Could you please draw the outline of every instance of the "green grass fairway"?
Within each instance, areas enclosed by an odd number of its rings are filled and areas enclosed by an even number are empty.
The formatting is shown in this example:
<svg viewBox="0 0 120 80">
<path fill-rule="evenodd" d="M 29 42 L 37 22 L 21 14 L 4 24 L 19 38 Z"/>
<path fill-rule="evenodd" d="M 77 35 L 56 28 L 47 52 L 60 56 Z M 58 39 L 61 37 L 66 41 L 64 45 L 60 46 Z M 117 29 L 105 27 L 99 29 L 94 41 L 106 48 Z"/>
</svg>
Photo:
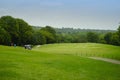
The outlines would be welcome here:
<svg viewBox="0 0 120 80">
<path fill-rule="evenodd" d="M 44 45 L 38 48 L 36 48 L 34 49 L 42 52 L 53 53 L 57 54 L 55 53 L 64 54 L 71 54 L 81 56 L 90 56 L 105 57 L 115 59 L 116 59 L 120 60 L 120 47 L 118 46 L 109 45 L 105 44 L 88 43 L 71 43 L 73 44 L 68 43 L 65 43 L 61 44 L 54 44 Z"/>
<path fill-rule="evenodd" d="M 89 44 L 58 44 L 44 45 L 38 48 L 35 47 L 33 50 L 25 50 L 24 48 L 20 47 L 14 47 L 0 46 L 0 80 L 120 80 L 120 65 L 118 64 L 114 64 L 107 62 L 96 60 L 90 59 L 86 57 L 77 56 L 73 55 L 65 55 L 68 54 L 74 54 L 83 52 L 86 50 L 86 53 L 89 52 L 89 55 L 92 51 L 97 54 L 97 50 L 99 55 L 99 52 L 104 52 L 105 56 L 110 55 L 118 55 L 117 59 L 120 58 L 119 54 L 120 48 L 115 46 L 98 44 L 93 44 L 87 43 Z M 98 49 L 94 51 L 95 46 Z M 83 48 L 79 48 L 82 47 L 86 47 L 86 49 Z M 102 51 L 101 48 L 105 50 Z M 91 48 L 89 50 L 88 46 L 89 47 Z M 58 53 L 62 53 L 63 54 L 58 54 Z M 112 53 L 116 52 L 115 53 L 115 54 Z M 49 53 L 54 53 L 52 54 Z"/>
</svg>

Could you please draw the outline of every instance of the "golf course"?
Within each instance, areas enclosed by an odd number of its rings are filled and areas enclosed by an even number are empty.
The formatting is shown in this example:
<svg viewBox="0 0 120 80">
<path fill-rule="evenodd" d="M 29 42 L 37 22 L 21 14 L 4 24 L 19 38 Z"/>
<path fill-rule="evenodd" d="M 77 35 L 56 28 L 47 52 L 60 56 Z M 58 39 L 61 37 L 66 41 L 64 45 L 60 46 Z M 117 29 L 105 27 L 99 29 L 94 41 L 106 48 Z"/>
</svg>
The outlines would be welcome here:
<svg viewBox="0 0 120 80">
<path fill-rule="evenodd" d="M 101 60 L 93 59 L 89 57 L 95 57 L 120 61 L 120 47 L 106 44 L 92 43 L 59 43 L 57 44 L 53 44 L 37 45 L 32 48 L 32 50 L 27 50 L 23 48 L 25 47 L 21 47 L 15 46 L 17 47 L 11 46 L 6 46 L 0 45 L 0 80 L 120 80 L 120 64 L 113 63 Z"/>
<path fill-rule="evenodd" d="M 120 0 L 0 0 L 0 80 L 120 80 Z"/>
</svg>

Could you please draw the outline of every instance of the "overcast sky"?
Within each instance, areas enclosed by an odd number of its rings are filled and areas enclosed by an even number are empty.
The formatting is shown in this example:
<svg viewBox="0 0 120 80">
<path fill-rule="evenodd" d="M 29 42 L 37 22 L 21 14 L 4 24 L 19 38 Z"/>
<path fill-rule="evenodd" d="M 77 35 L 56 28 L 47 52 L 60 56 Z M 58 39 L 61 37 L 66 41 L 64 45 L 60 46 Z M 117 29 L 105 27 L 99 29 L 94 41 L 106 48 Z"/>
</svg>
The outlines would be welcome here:
<svg viewBox="0 0 120 80">
<path fill-rule="evenodd" d="M 31 25 L 38 26 L 44 26 L 49 25 L 55 27 L 68 27 L 79 28 L 84 29 L 82 28 L 88 29 L 86 28 L 93 29 L 112 29 L 116 30 L 117 29 L 120 22 L 120 0 L 0 0 L 0 16 L 10 15 L 14 17 L 21 18 L 23 19 Z"/>
</svg>

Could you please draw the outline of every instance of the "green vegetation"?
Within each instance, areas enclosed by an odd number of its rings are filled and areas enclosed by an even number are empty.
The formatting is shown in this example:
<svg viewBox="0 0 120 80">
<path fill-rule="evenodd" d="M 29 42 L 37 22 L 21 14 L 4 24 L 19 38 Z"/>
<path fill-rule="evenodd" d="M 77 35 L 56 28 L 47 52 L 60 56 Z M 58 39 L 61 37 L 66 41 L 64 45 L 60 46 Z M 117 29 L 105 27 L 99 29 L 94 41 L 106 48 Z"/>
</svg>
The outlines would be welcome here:
<svg viewBox="0 0 120 80">
<path fill-rule="evenodd" d="M 28 23 L 23 20 L 18 18 L 14 18 L 10 16 L 2 16 L 0 19 L 0 44 L 5 45 L 11 45 L 16 44 L 14 45 L 22 46 L 26 44 L 38 45 L 38 44 L 42 45 L 43 44 L 60 43 L 85 43 L 89 42 L 96 43 L 103 43 L 115 45 L 119 46 L 120 44 L 120 26 L 117 31 L 111 30 L 98 30 L 82 29 L 65 28 L 59 29 L 54 29 L 54 28 L 50 26 L 42 27 L 38 27 L 40 28 L 33 26 L 29 25 Z"/>
<path fill-rule="evenodd" d="M 54 29 L 52 27 L 48 26 L 42 28 L 38 30 L 34 30 L 32 25 L 31 27 L 27 22 L 26 22 L 23 20 L 18 18 L 14 18 L 10 16 L 2 16 L 0 19 L 0 44 L 5 45 L 18 44 L 16 45 L 22 46 L 26 44 L 30 44 L 34 45 L 38 44 L 55 43 L 56 41 L 55 42 L 56 38 L 56 33 Z"/>
<path fill-rule="evenodd" d="M 0 18 L 0 31 L 3 31 L 1 32 L 3 33 L 0 32 L 0 44 L 9 45 L 12 43 L 13 44 L 21 45 L 29 43 L 31 43 L 32 34 L 33 32 L 32 27 L 27 24 L 24 20 L 16 18 L 14 18 L 10 16 L 4 16 Z M 3 36 L 3 35 L 7 35 L 8 36 Z M 7 38 L 7 42 L 6 40 Z"/>
<path fill-rule="evenodd" d="M 90 33 L 87 33 L 87 38 L 88 42 L 96 42 L 96 44 L 99 40 L 99 38 L 97 34 L 92 32 L 88 32 Z"/>
<path fill-rule="evenodd" d="M 38 48 L 36 48 L 34 49 L 42 52 L 51 53 L 67 54 L 71 54 L 81 56 L 93 56 L 104 57 L 116 59 L 120 60 L 120 47 L 118 46 L 109 45 L 105 44 L 90 43 L 71 43 L 73 44 L 68 43 L 65 43 L 61 44 L 54 44 L 44 45 Z"/>
<path fill-rule="evenodd" d="M 0 46 L 0 80 L 119 80 L 120 78 L 120 65 L 97 60 L 93 60 L 88 58 L 77 56 L 69 55 L 65 55 L 66 53 L 70 54 L 70 53 L 74 54 L 75 50 L 80 51 L 79 49 L 83 47 L 86 48 L 87 46 L 87 49 L 82 49 L 80 50 L 85 50 L 89 52 L 90 50 L 88 47 L 92 49 L 92 48 L 99 48 L 100 46 L 108 50 L 108 52 L 113 52 L 120 50 L 119 47 L 108 45 L 96 44 L 92 44 L 88 43 L 86 44 L 53 44 L 41 46 L 40 48 L 36 48 L 36 46 L 32 51 L 23 49 L 25 48 L 19 47 L 14 47 Z M 63 54 L 56 54 L 58 53 L 65 53 Z M 102 52 L 106 53 L 107 51 L 104 52 L 104 49 Z M 56 53 L 54 54 L 49 54 L 51 53 Z M 101 50 L 97 51 L 100 52 Z M 97 50 L 99 49 L 95 49 Z M 109 53 L 111 54 L 113 53 Z"/>
<path fill-rule="evenodd" d="M 0 80 L 120 80 L 120 65 L 102 61 L 90 59 L 87 57 L 91 56 L 96 57 L 94 56 L 101 57 L 110 58 L 118 60 L 120 60 L 120 26 L 117 31 L 115 31 L 95 30 L 85 30 L 75 29 L 71 29 L 69 32 L 69 29 L 64 29 L 60 32 L 50 26 L 43 27 L 39 28 L 37 28 L 28 24 L 28 23 L 21 19 L 10 17 L 12 16 L 2 16 L 0 19 L 0 45 L 12 45 L 10 46 L 0 46 Z M 23 48 L 17 46 L 22 46 L 26 44 L 36 45 L 40 45 L 40 47 L 36 46 L 31 50 L 26 50 Z M 52 44 L 54 43 L 62 43 L 60 44 Z M 107 43 L 105 44 L 97 44 L 99 43 Z M 93 42 L 91 43 L 86 43 L 88 42 Z M 113 44 L 111 45 L 106 45 L 108 44 Z M 113 45 L 117 45 L 118 46 L 113 46 Z M 45 44 L 47 45 L 42 45 Z"/>
</svg>

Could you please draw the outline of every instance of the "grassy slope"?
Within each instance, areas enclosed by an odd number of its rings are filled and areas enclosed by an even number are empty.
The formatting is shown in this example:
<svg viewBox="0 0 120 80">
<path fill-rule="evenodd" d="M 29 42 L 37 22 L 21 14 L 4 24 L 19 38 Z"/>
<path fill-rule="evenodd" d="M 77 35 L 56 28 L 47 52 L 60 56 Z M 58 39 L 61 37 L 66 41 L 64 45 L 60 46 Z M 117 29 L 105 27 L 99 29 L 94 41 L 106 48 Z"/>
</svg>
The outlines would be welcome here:
<svg viewBox="0 0 120 80">
<path fill-rule="evenodd" d="M 77 56 L 69 55 L 54 54 L 50 54 L 33 50 L 31 51 L 23 49 L 25 48 L 15 47 L 17 48 L 12 47 L 0 46 L 0 80 L 120 80 L 120 65 L 108 63 L 106 62 L 94 60 Z M 43 46 L 44 48 L 46 47 L 44 46 Z M 48 47 L 50 48 L 49 45 Z"/>
<path fill-rule="evenodd" d="M 40 48 L 36 48 L 36 50 L 43 52 L 52 53 L 69 54 L 70 54 L 82 56 L 93 56 L 104 57 L 116 59 L 120 60 L 120 47 L 118 46 L 109 45 L 105 44 L 88 43 L 78 43 L 70 44 L 67 43 L 63 44 L 53 44 L 55 45 L 51 44 L 42 46 Z"/>
</svg>

